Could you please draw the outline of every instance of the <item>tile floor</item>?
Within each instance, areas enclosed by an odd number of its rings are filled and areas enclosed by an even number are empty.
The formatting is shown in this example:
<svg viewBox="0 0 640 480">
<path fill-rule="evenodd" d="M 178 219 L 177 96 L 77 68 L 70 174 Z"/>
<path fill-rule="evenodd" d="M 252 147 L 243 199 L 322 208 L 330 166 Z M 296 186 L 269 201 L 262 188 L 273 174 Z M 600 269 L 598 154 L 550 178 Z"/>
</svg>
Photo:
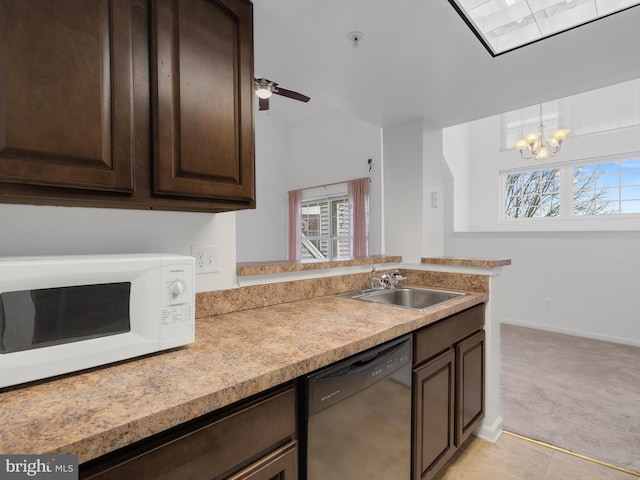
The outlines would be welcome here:
<svg viewBox="0 0 640 480">
<path fill-rule="evenodd" d="M 434 480 L 637 480 L 640 476 L 628 473 L 584 459 L 509 434 L 505 432 L 495 445 L 472 436 L 469 440 L 454 456 Z"/>
</svg>

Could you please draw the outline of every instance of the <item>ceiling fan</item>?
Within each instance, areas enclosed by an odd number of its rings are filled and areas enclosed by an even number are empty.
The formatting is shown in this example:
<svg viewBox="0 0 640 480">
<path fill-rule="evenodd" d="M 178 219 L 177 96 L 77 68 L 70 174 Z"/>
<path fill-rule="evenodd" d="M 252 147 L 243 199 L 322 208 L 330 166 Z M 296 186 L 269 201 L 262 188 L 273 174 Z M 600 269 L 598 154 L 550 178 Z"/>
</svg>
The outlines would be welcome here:
<svg viewBox="0 0 640 480">
<path fill-rule="evenodd" d="M 258 79 L 254 79 L 254 83 L 256 95 L 259 97 L 259 109 L 260 111 L 269 109 L 269 99 L 273 93 L 275 94 L 307 103 L 311 98 L 297 92 L 279 87 L 278 84 L 270 80 L 263 78 Z"/>
</svg>

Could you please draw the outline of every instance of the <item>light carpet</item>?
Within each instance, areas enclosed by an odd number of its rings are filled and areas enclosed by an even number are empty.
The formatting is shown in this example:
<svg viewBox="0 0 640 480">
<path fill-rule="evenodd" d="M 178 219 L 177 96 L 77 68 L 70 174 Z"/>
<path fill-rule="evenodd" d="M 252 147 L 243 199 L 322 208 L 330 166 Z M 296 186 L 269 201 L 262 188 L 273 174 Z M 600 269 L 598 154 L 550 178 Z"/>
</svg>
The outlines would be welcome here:
<svg viewBox="0 0 640 480">
<path fill-rule="evenodd" d="M 501 396 L 505 430 L 545 442 L 581 455 L 635 472 L 640 472 L 640 347 L 600 341 L 511 325 L 503 324 L 501 328 Z"/>
</svg>

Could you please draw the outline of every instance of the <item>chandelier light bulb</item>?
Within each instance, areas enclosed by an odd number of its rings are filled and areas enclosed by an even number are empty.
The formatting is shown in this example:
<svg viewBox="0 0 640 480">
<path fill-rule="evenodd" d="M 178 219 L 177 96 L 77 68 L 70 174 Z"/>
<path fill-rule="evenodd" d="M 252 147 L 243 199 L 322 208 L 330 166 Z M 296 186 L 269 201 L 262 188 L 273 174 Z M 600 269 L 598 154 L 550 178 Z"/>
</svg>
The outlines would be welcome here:
<svg viewBox="0 0 640 480">
<path fill-rule="evenodd" d="M 541 147 L 535 157 L 535 158 L 539 160 L 541 159 L 545 159 L 549 158 L 550 155 L 548 150 L 545 146 Z"/>
<path fill-rule="evenodd" d="M 515 146 L 516 149 L 522 152 L 522 151 L 528 147 L 528 144 L 526 140 L 524 139 L 520 139 L 516 141 Z"/>
<path fill-rule="evenodd" d="M 526 134 L 524 138 L 527 144 L 531 145 L 537 142 L 538 138 L 538 134 L 536 133 L 528 133 L 530 134 Z"/>
<path fill-rule="evenodd" d="M 569 129 L 558 129 L 552 132 L 552 137 L 559 142 L 560 142 L 564 141 L 567 137 L 570 131 Z"/>
</svg>

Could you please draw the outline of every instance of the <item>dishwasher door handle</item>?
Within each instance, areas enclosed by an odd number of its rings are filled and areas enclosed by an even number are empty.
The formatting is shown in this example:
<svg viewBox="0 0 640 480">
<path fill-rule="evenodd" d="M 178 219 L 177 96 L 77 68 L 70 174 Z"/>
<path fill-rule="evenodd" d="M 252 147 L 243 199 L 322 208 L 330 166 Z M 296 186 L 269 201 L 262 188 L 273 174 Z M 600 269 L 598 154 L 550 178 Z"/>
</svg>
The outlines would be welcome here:
<svg viewBox="0 0 640 480">
<path fill-rule="evenodd" d="M 323 376 L 315 377 L 312 382 L 325 384 L 333 382 L 341 382 L 347 378 L 360 375 L 367 370 L 376 370 L 379 364 L 384 362 L 387 357 L 393 357 L 397 351 L 402 350 L 403 344 L 397 344 L 380 351 L 367 355 L 362 358 L 356 358 L 349 364 L 335 370 L 328 372 Z"/>
<path fill-rule="evenodd" d="M 309 413 L 312 414 L 330 406 L 382 380 L 407 364 L 411 362 L 411 339 L 405 338 L 390 345 L 386 345 L 339 363 L 322 371 L 307 377 L 308 389 Z"/>
</svg>

